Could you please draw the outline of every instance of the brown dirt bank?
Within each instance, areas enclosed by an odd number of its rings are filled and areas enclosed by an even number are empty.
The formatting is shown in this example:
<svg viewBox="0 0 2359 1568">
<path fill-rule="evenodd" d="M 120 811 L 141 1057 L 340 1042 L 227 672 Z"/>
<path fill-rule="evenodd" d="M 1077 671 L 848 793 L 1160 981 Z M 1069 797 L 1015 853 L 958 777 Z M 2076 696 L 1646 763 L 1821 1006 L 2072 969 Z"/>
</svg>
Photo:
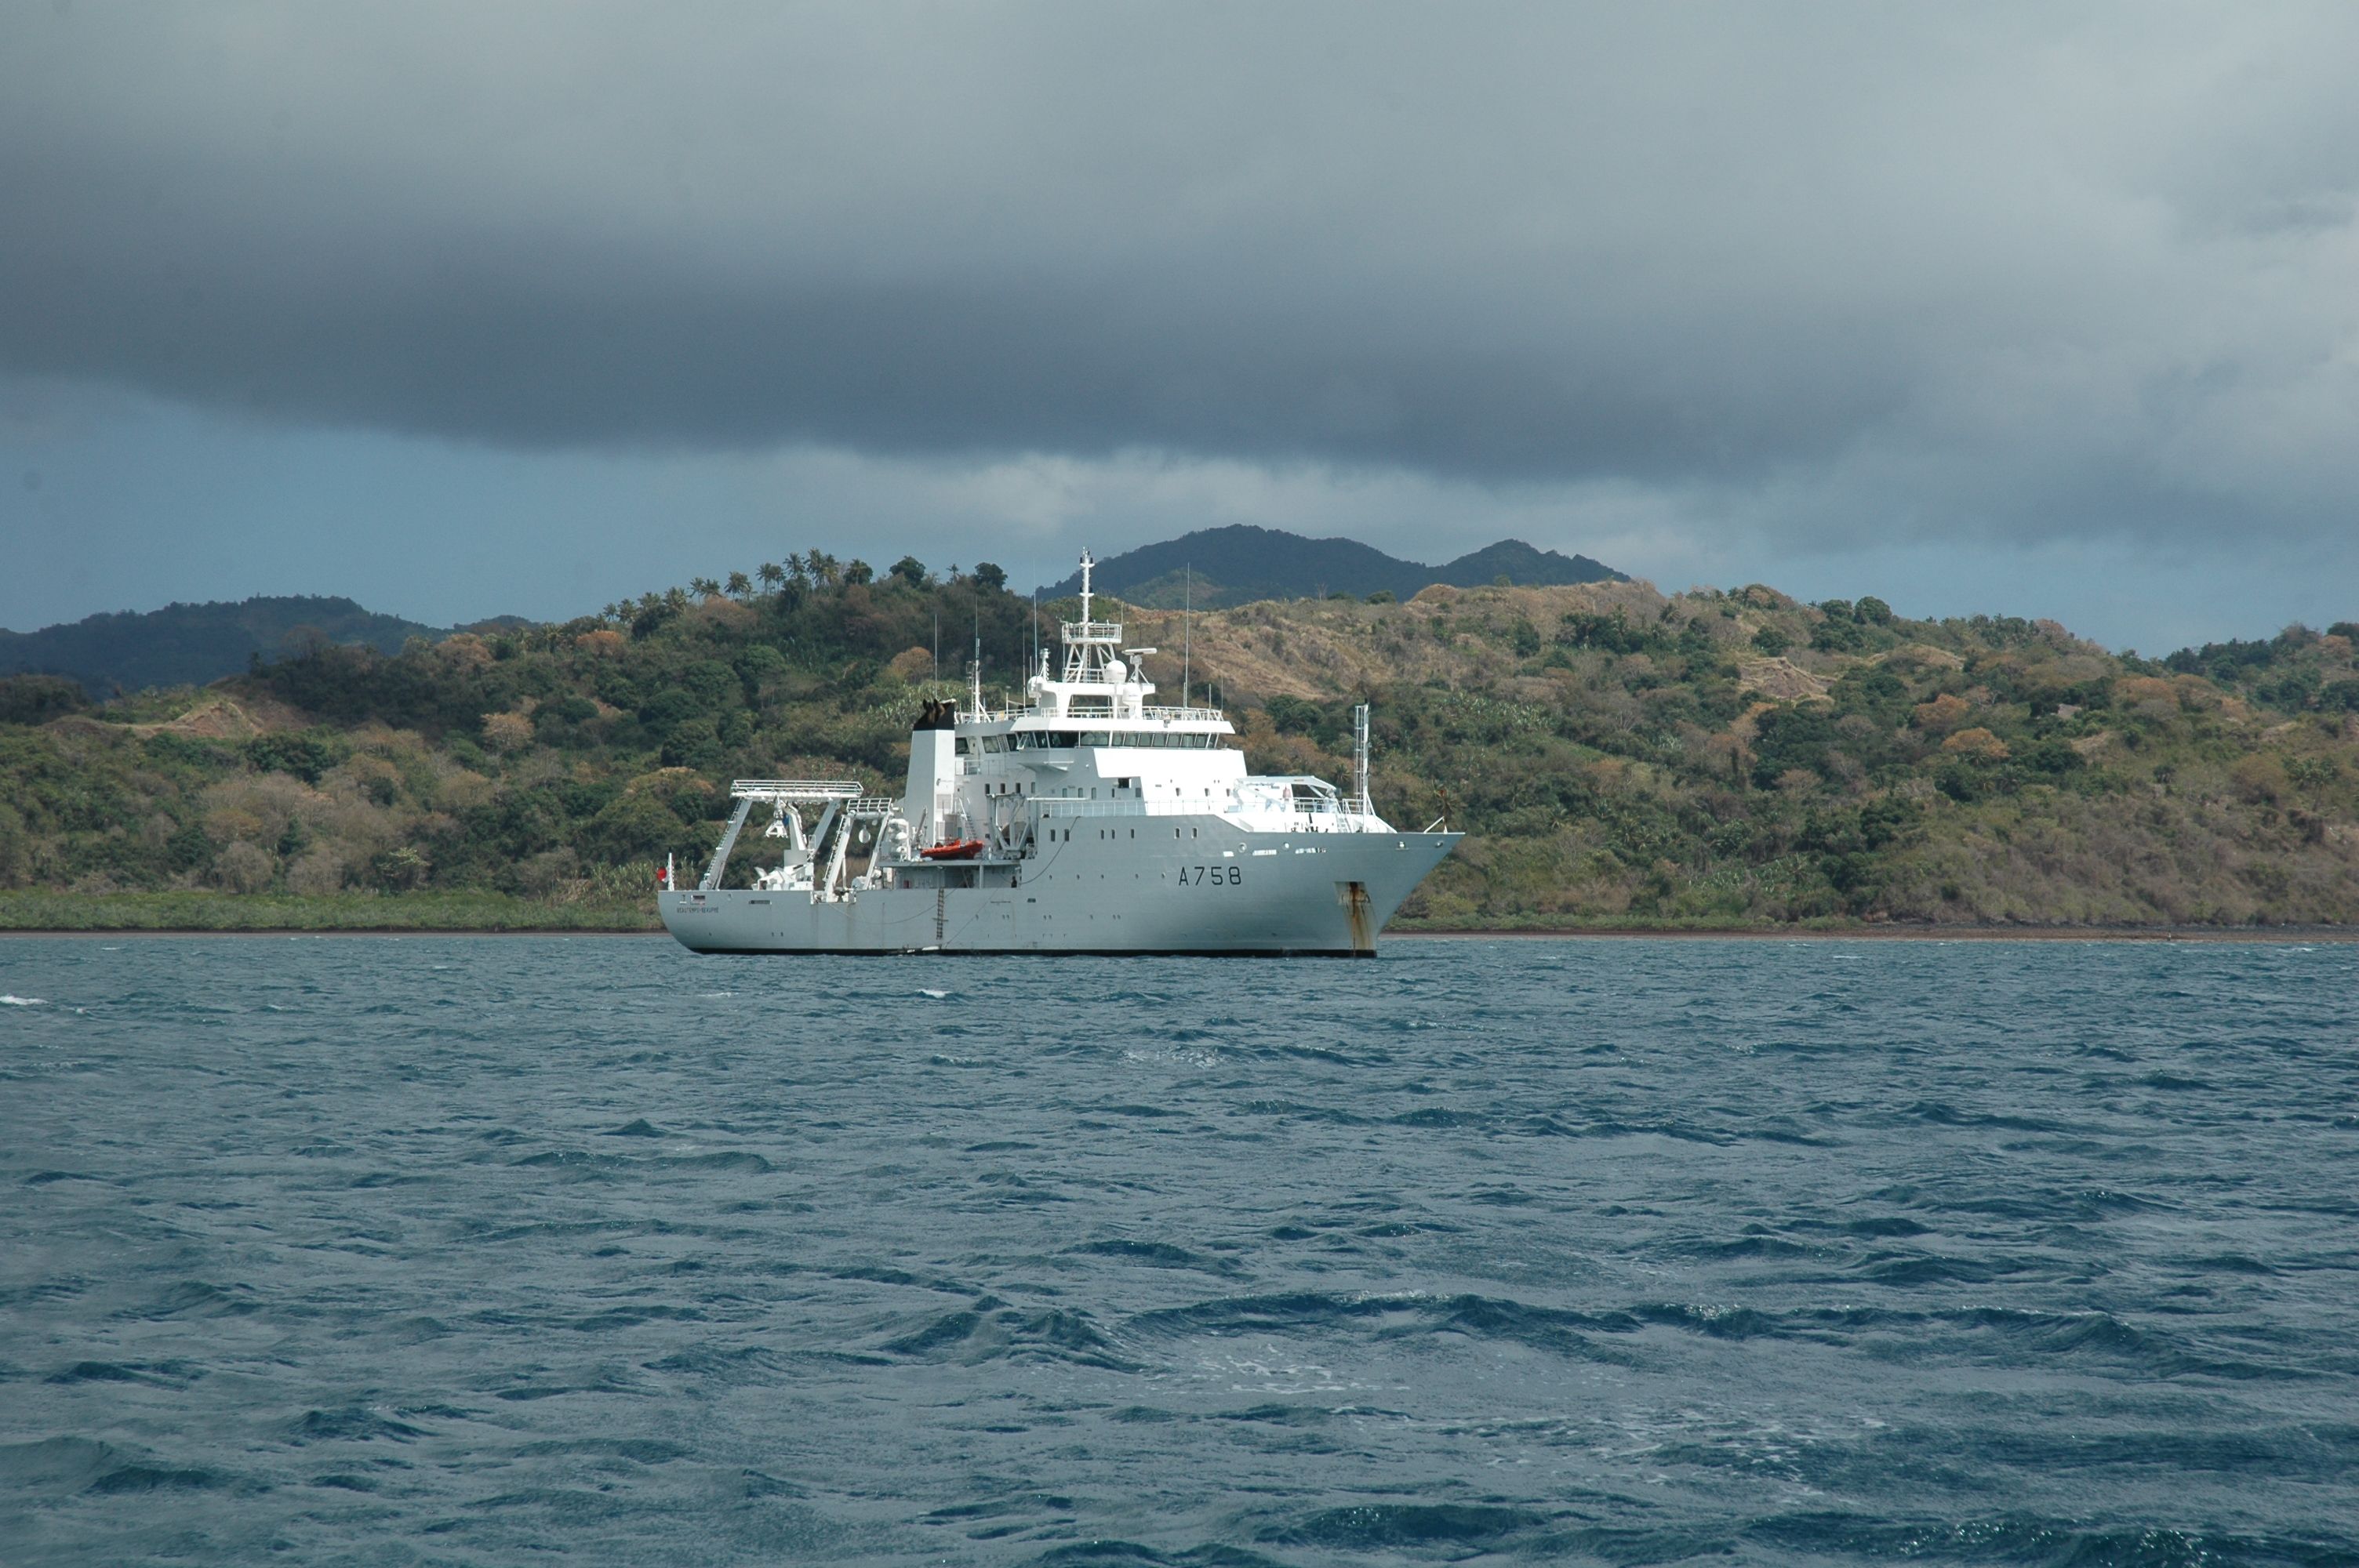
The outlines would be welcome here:
<svg viewBox="0 0 2359 1568">
<path fill-rule="evenodd" d="M 1788 941 L 2192 942 L 2297 944 L 2359 944 L 2359 930 L 2348 927 L 2187 928 L 1964 926 L 1899 927 L 1879 925 L 1853 928 L 1785 927 L 1706 929 L 1597 926 L 1547 929 L 1393 930 L 1383 934 L 1386 941 L 1557 940 L 1593 938 L 1614 940 Z M 112 941 L 141 937 L 348 937 L 352 936 L 669 938 L 665 931 L 554 927 L 502 928 L 386 926 L 314 929 L 274 927 L 238 928 L 0 929 L 0 938 L 65 938 Z"/>
<path fill-rule="evenodd" d="M 1445 930 L 1395 930 L 1385 934 L 1390 940 L 1559 940 L 1579 938 L 1742 941 L 1749 940 L 2076 942 L 2359 943 L 2359 929 L 2345 926 L 2277 927 L 1897 926 L 1881 925 L 1853 927 L 1789 926 L 1708 929 L 1596 926 L 1544 929 Z"/>
<path fill-rule="evenodd" d="M 649 930 L 568 927 L 511 927 L 498 928 L 387 926 L 317 928 L 263 927 L 245 928 L 223 927 L 92 928 L 57 929 L 0 928 L 0 938 L 86 939 L 110 942 L 146 937 L 243 937 L 332 938 L 355 936 L 437 937 L 462 936 L 492 938 L 549 936 L 599 938 L 635 937 L 669 937 L 669 934 L 660 928 Z"/>
</svg>

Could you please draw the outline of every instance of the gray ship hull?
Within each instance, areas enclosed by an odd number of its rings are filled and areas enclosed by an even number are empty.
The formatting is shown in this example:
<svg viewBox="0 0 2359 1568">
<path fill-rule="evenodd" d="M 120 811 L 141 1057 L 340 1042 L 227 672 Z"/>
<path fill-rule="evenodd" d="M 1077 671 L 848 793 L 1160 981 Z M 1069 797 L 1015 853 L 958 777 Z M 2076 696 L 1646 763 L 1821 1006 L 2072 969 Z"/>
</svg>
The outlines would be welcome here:
<svg viewBox="0 0 2359 1568">
<path fill-rule="evenodd" d="M 658 901 L 665 925 L 682 945 L 702 953 L 1027 952 L 1087 954 L 1373 955 L 1377 935 L 1402 902 L 1462 835 L 1440 832 L 1248 832 L 1214 816 L 1180 822 L 1178 839 L 1162 837 L 1173 818 L 1082 820 L 1023 860 L 978 860 L 925 868 L 918 884 L 853 891 L 840 898 L 815 902 L 808 892 L 724 889 L 666 891 Z"/>
</svg>

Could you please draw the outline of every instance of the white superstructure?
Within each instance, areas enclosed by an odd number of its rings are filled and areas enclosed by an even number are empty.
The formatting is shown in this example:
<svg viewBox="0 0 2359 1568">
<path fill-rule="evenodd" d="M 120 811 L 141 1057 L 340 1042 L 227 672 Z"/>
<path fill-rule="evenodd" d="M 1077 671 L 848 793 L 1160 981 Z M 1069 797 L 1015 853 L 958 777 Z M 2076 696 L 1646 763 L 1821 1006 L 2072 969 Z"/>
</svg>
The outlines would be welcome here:
<svg viewBox="0 0 2359 1568">
<path fill-rule="evenodd" d="M 907 785 L 900 799 L 868 796 L 853 782 L 740 779 L 725 834 L 696 887 L 664 887 L 661 917 L 679 941 L 698 951 L 1001 951 L 1371 954 L 1383 924 L 1462 835 L 1394 830 L 1367 799 L 1366 708 L 1356 712 L 1354 793 L 1309 776 L 1249 776 L 1227 717 L 1213 708 L 1153 706 L 1142 663 L 1152 648 L 1124 648 L 1122 624 L 1092 620 L 1091 558 L 1082 557 L 1082 620 L 1062 623 L 1063 670 L 1052 679 L 1045 649 L 1020 706 L 987 709 L 976 678 L 965 707 L 929 702 L 912 736 Z M 761 842 L 777 846 L 746 889 L 721 885 L 741 833 L 758 807 L 770 812 Z"/>
</svg>

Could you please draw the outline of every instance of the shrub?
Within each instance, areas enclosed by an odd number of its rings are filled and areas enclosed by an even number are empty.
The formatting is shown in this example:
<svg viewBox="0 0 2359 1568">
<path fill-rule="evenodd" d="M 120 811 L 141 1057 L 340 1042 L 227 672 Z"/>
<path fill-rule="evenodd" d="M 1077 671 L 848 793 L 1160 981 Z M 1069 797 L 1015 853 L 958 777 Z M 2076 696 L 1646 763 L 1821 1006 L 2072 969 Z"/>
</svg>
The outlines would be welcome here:
<svg viewBox="0 0 2359 1568">
<path fill-rule="evenodd" d="M 1821 651 L 1841 653 L 1856 653 L 1866 647 L 1868 640 L 1865 632 L 1857 622 L 1846 616 L 1839 620 L 1832 615 L 1812 628 L 1810 642 L 1812 647 Z"/>
<path fill-rule="evenodd" d="M 1323 710 L 1318 703 L 1286 696 L 1269 698 L 1266 708 L 1273 726 L 1280 734 L 1309 734 L 1324 718 Z"/>
<path fill-rule="evenodd" d="M 1947 734 L 1957 728 L 1971 711 L 1971 705 L 1954 694 L 1941 693 L 1927 703 L 1917 705 L 1912 711 L 1912 721 L 1917 728 L 1933 734 Z"/>
<path fill-rule="evenodd" d="M 2115 704 L 2143 717 L 2159 719 L 2175 716 L 2180 710 L 2179 692 L 2169 680 L 2155 676 L 2136 676 L 2117 678 L 2113 685 Z"/>
<path fill-rule="evenodd" d="M 530 744 L 534 737 L 534 723 L 523 715 L 509 711 L 487 715 L 483 723 L 484 742 L 492 752 L 504 753 L 516 752 Z"/>
<path fill-rule="evenodd" d="M 2067 741 L 2060 738 L 2050 737 L 2039 741 L 2025 750 L 2018 759 L 2022 765 L 2032 772 L 2054 775 L 2060 775 L 2085 766 L 2085 759 Z"/>
<path fill-rule="evenodd" d="M 248 761 L 258 772 L 285 773 L 314 785 L 327 770 L 345 761 L 351 754 L 350 742 L 332 730 L 313 730 L 306 731 L 259 736 L 248 742 L 245 750 Z"/>
<path fill-rule="evenodd" d="M 344 862 L 342 855 L 333 848 L 321 846 L 310 849 L 288 868 L 286 882 L 290 892 L 306 896 L 322 896 L 341 891 L 344 881 Z"/>
<path fill-rule="evenodd" d="M 1935 784 L 1942 795 L 1962 805 L 1972 805 L 1983 799 L 1986 792 L 1987 780 L 1982 771 L 1962 760 L 1949 762 L 1936 772 Z"/>
<path fill-rule="evenodd" d="M 667 850 L 677 848 L 683 835 L 681 818 L 653 792 L 640 791 L 624 795 L 609 804 L 591 821 L 583 837 L 583 848 L 597 860 L 661 860 Z"/>
<path fill-rule="evenodd" d="M 1609 614 L 1577 611 L 1565 615 L 1554 638 L 1559 644 L 1571 648 L 1592 649 L 1623 654 L 1643 653 L 1669 646 L 1672 639 L 1658 627 L 1633 625 L 1623 609 L 1618 607 Z"/>
<path fill-rule="evenodd" d="M 722 743 L 717 723 L 710 718 L 699 717 L 684 719 L 674 726 L 661 745 L 661 760 L 667 767 L 704 768 L 718 761 Z"/>
<path fill-rule="evenodd" d="M 414 846 L 401 845 L 372 856 L 367 868 L 368 880 L 375 885 L 391 891 L 402 891 L 423 885 L 431 869 L 428 857 Z"/>
<path fill-rule="evenodd" d="M 214 879 L 223 887 L 239 893 L 254 893 L 267 889 L 275 873 L 275 862 L 269 852 L 250 842 L 240 840 L 226 847 L 214 860 Z"/>
<path fill-rule="evenodd" d="M 1987 728 L 1976 727 L 1957 731 L 1947 738 L 1942 746 L 1943 752 L 1995 761 L 2006 760 L 2010 751 L 2002 740 Z"/>
<path fill-rule="evenodd" d="M 2251 802 L 2278 802 L 2289 793 L 2290 784 L 2284 763 L 2274 754 L 2256 753 L 2240 758 L 2230 770 L 2231 780 L 2240 797 Z"/>
<path fill-rule="evenodd" d="M 1799 770 L 1816 776 L 1828 772 L 1828 753 L 1837 738 L 1832 718 L 1821 705 L 1778 708 L 1760 716 L 1752 777 L 1756 788 L 1780 787 L 1787 773 Z"/>
</svg>

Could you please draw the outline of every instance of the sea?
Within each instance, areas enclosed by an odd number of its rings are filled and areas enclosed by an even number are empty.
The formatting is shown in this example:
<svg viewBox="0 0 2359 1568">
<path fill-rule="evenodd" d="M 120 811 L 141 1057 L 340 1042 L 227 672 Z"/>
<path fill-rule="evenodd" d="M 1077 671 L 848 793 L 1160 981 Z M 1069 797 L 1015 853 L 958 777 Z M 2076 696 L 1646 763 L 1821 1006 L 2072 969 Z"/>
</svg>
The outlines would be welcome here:
<svg viewBox="0 0 2359 1568">
<path fill-rule="evenodd" d="M 332 937 L 0 939 L 0 1563 L 1297 1564 L 1456 1562 L 2359 1564 L 2359 946 L 2337 943 L 1387 939 L 1376 962 L 1020 957 L 696 957 L 663 938 Z"/>
</svg>

